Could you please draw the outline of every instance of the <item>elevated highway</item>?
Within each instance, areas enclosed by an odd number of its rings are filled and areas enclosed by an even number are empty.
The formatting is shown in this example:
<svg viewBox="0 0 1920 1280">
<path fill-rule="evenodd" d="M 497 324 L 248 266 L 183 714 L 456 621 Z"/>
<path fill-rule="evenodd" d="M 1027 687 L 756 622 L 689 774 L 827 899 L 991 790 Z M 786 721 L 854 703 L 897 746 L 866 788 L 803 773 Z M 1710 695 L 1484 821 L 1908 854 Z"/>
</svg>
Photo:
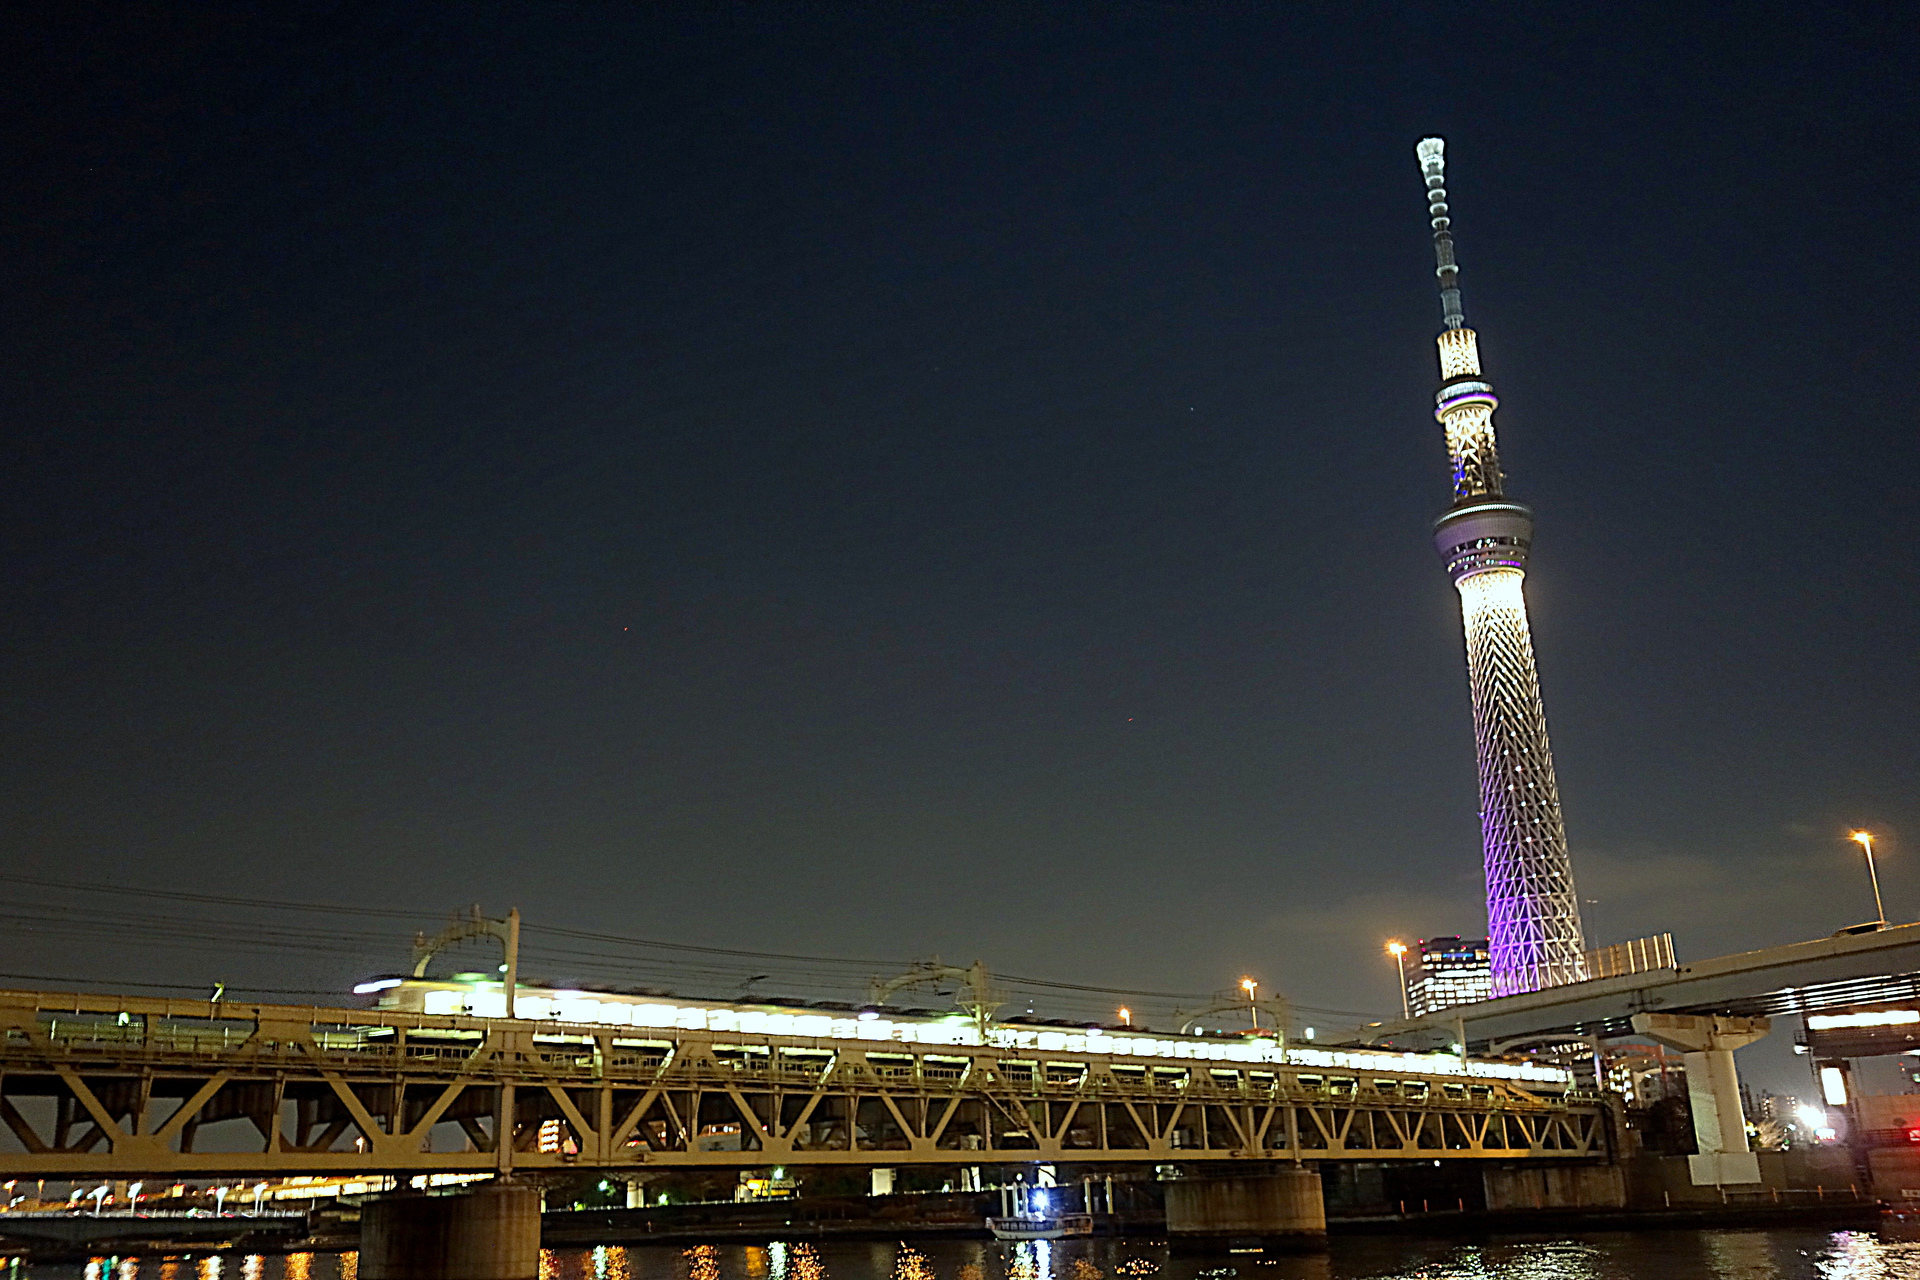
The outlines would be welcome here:
<svg viewBox="0 0 1920 1280">
<path fill-rule="evenodd" d="M 1532 1045 L 1587 1040 L 1643 1036 L 1682 1051 L 1697 1152 L 1688 1159 L 1695 1184 L 1753 1183 L 1760 1178 L 1745 1128 L 1733 1052 L 1768 1035 L 1774 1017 L 1886 1004 L 1920 997 L 1920 924 L 1908 924 L 1775 947 L 1666 968 L 1587 981 L 1446 1009 L 1424 1018 L 1366 1027 L 1358 1038 L 1369 1043 L 1429 1044 L 1438 1041 L 1461 1044 L 1466 1051 L 1499 1053 Z"/>
<path fill-rule="evenodd" d="M 1380 1051 L 1332 1051 L 1241 1040 L 1152 1041 L 992 1027 L 982 1043 L 927 1044 L 741 1029 L 640 1028 L 415 1012 L 0 991 L 0 1174 L 24 1178 L 481 1172 L 513 1169 L 1034 1163 L 1043 1161 L 1168 1162 L 1375 1160 L 1587 1160 L 1606 1155 L 1603 1109 L 1594 1098 L 1567 1093 L 1564 1075 L 1539 1067 Z"/>
<path fill-rule="evenodd" d="M 1451 1040 L 1462 1032 L 1469 1050 L 1494 1051 L 1532 1039 L 1633 1036 L 1635 1014 L 1713 1015 L 1768 1018 L 1920 997 L 1920 922 L 1768 948 L 1650 971 L 1584 982 L 1450 1008 L 1426 1018 L 1368 1028 L 1362 1037 L 1378 1044 L 1427 1035 Z"/>
</svg>

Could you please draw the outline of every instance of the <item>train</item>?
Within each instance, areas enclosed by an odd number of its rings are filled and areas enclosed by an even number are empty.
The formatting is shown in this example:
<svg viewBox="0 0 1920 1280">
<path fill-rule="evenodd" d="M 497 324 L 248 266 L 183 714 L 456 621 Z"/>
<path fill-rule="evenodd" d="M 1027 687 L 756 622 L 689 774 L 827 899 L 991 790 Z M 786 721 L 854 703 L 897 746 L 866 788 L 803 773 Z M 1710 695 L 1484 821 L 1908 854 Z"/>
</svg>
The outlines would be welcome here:
<svg viewBox="0 0 1920 1280">
<path fill-rule="evenodd" d="M 983 1022 L 970 1013 L 818 1001 L 688 999 L 658 991 L 584 987 L 558 988 L 521 984 L 516 987 L 514 1015 L 517 1019 L 580 1027 L 625 1028 L 630 1038 L 668 1042 L 686 1033 L 807 1040 L 824 1049 L 839 1041 L 948 1048 L 985 1046 L 1021 1052 L 1096 1055 L 1145 1063 L 1215 1063 L 1363 1072 L 1374 1071 L 1510 1082 L 1529 1089 L 1563 1093 L 1571 1085 L 1571 1074 L 1562 1067 L 1538 1061 L 1473 1059 L 1457 1053 L 1425 1053 L 1301 1044 L 1271 1032 L 1164 1034 L 1137 1027 L 1015 1016 Z M 448 978 L 384 975 L 356 985 L 354 994 L 372 997 L 380 1010 L 495 1020 L 507 1016 L 504 983 L 484 975 L 458 975 Z"/>
</svg>

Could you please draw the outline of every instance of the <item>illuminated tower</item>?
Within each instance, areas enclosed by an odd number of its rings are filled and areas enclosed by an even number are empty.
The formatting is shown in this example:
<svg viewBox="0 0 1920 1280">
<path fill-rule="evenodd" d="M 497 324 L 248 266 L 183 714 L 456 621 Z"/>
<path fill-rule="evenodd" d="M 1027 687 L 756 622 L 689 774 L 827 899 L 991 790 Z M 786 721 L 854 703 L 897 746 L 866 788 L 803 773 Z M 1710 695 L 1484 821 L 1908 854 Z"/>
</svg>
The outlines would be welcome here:
<svg viewBox="0 0 1920 1280">
<path fill-rule="evenodd" d="M 1436 416 L 1445 429 L 1453 476 L 1453 505 L 1435 525 L 1435 542 L 1461 597 L 1477 748 L 1493 993 L 1496 997 L 1585 979 L 1582 930 L 1522 589 L 1534 522 L 1529 508 L 1505 498 L 1492 418 L 1498 401 L 1481 373 L 1475 332 L 1464 325 L 1445 186 L 1443 140 L 1429 137 L 1416 148 L 1427 187 L 1445 326 L 1438 339 L 1442 384 L 1436 396 Z"/>
</svg>

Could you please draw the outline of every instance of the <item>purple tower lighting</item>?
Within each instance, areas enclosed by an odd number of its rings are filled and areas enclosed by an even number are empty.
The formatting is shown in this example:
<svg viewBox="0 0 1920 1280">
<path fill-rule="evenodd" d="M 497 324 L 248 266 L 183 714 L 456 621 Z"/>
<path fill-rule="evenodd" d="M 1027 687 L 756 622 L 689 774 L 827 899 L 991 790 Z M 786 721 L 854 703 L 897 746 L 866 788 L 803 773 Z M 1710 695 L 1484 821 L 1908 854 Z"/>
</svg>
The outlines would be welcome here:
<svg viewBox="0 0 1920 1280">
<path fill-rule="evenodd" d="M 1435 542 L 1461 597 L 1477 748 L 1493 993 L 1495 997 L 1585 980 L 1583 936 L 1522 587 L 1534 528 L 1531 509 L 1504 497 L 1493 422 L 1497 399 L 1481 372 L 1475 332 L 1465 326 L 1447 204 L 1442 139 L 1420 141 L 1416 150 L 1426 182 L 1445 326 L 1438 339 L 1442 385 L 1436 397 L 1436 417 L 1443 426 L 1452 463 L 1454 503 L 1435 525 Z"/>
</svg>

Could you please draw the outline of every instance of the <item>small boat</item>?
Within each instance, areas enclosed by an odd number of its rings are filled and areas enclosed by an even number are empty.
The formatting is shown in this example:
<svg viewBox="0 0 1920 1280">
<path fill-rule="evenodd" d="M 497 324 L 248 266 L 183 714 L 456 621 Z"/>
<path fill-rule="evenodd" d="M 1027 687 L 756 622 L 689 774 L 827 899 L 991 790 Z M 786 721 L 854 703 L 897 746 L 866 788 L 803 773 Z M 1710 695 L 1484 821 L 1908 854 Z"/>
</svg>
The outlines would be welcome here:
<svg viewBox="0 0 1920 1280">
<path fill-rule="evenodd" d="M 986 1224 L 995 1239 L 1013 1241 L 1053 1240 L 1092 1235 L 1093 1231 L 1093 1217 L 1089 1213 L 1029 1216 L 987 1217 Z"/>
</svg>

